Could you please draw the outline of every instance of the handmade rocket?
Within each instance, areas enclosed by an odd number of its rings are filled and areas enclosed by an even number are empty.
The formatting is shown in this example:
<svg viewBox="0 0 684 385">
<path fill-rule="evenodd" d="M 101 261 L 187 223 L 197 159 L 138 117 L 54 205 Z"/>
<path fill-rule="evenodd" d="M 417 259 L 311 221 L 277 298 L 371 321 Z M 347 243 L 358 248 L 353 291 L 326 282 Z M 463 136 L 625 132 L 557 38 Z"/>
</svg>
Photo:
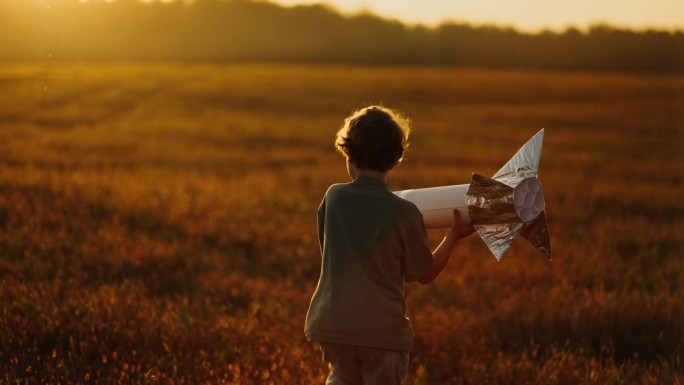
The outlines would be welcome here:
<svg viewBox="0 0 684 385">
<path fill-rule="evenodd" d="M 537 178 L 544 134 L 543 128 L 523 145 L 513 157 L 491 178 L 473 172 L 470 184 L 437 187 L 399 191 L 394 194 L 414 203 L 422 213 L 426 227 L 431 228 L 449 227 L 453 220 L 453 210 L 458 209 L 464 222 L 472 224 L 495 257 L 500 260 L 519 233 L 548 258 L 552 258 L 549 234 L 544 210 L 545 204 L 542 186 Z"/>
</svg>

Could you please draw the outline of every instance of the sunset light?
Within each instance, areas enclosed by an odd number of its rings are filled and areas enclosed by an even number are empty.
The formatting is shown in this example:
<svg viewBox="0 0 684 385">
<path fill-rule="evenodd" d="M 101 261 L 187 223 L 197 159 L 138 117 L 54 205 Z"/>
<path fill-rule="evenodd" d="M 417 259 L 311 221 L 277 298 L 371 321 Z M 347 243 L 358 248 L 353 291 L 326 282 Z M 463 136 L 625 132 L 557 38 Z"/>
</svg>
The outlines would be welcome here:
<svg viewBox="0 0 684 385">
<path fill-rule="evenodd" d="M 656 0 L 652 1 L 632 0 L 578 0 L 574 1 L 560 0 L 539 1 L 535 0 L 461 0 L 457 1 L 429 0 L 416 1 L 409 0 L 277 0 L 275 2 L 288 5 L 322 3 L 328 4 L 346 13 L 354 13 L 366 10 L 386 17 L 395 18 L 410 23 L 418 23 L 433 25 L 449 20 L 479 24 L 493 24 L 516 27 L 528 31 L 537 31 L 546 28 L 556 30 L 572 26 L 583 28 L 595 23 L 607 23 L 612 25 L 639 29 L 648 28 L 671 29 L 684 28 L 684 0 Z"/>
</svg>

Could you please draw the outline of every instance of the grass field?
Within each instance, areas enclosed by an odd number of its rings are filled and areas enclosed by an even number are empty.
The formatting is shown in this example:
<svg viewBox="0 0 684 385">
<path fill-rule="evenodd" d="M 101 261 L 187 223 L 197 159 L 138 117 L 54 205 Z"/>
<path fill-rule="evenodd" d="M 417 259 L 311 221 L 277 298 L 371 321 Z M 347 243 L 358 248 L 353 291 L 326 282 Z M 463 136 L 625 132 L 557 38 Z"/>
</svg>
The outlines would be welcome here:
<svg viewBox="0 0 684 385">
<path fill-rule="evenodd" d="M 546 128 L 540 177 L 545 189 L 554 260 L 550 263 L 521 237 L 499 263 L 476 236 L 463 241 L 442 275 L 431 286 L 407 285 L 409 309 L 416 334 L 407 384 L 684 384 L 684 77 L 462 69 L 227 64 L 127 63 L 0 64 L 0 383 L 322 384 L 326 373 L 318 351 L 303 338 L 304 316 L 319 274 L 320 258 L 315 231 L 315 211 L 328 185 L 348 179 L 342 157 L 332 149 L 334 134 L 351 109 L 378 102 L 405 111 L 413 120 L 412 144 L 403 164 L 389 175 L 392 190 L 467 183 L 473 171 L 492 175 L 534 132 Z M 436 243 L 444 233 L 431 230 L 431 240 Z"/>
</svg>

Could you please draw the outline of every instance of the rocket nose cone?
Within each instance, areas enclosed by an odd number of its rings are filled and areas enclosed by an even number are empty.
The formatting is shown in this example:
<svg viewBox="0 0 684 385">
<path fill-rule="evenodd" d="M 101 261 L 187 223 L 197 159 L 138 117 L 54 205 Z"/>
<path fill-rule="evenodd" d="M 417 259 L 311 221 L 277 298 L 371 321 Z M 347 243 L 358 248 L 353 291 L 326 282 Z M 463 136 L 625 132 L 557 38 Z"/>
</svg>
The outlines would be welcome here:
<svg viewBox="0 0 684 385">
<path fill-rule="evenodd" d="M 539 181 L 535 178 L 527 178 L 514 188 L 514 207 L 519 218 L 525 223 L 527 223 L 535 219 L 544 209 L 545 204 L 544 199 L 543 190 Z"/>
</svg>

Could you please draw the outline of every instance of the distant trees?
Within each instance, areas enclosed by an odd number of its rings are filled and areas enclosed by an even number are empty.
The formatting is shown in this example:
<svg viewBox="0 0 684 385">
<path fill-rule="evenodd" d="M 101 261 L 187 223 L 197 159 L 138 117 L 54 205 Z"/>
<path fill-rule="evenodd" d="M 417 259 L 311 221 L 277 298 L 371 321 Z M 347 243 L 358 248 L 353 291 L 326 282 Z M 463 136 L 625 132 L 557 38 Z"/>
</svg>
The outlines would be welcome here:
<svg viewBox="0 0 684 385">
<path fill-rule="evenodd" d="M 263 1 L 233 0 L 204 0 L 143 3 L 137 0 L 102 1 L 56 0 L 31 1 L 19 0 L 0 0 L 0 59 L 102 59 L 135 60 L 245 60 L 460 66 L 512 67 L 659 72 L 684 72 L 684 32 L 645 31 L 635 32 L 598 24 L 585 32 L 570 28 L 562 33 L 545 32 L 537 34 L 522 33 L 510 28 L 447 23 L 434 28 L 406 26 L 398 22 L 367 14 L 346 17 L 325 6 L 318 5 L 287 8 Z"/>
</svg>

